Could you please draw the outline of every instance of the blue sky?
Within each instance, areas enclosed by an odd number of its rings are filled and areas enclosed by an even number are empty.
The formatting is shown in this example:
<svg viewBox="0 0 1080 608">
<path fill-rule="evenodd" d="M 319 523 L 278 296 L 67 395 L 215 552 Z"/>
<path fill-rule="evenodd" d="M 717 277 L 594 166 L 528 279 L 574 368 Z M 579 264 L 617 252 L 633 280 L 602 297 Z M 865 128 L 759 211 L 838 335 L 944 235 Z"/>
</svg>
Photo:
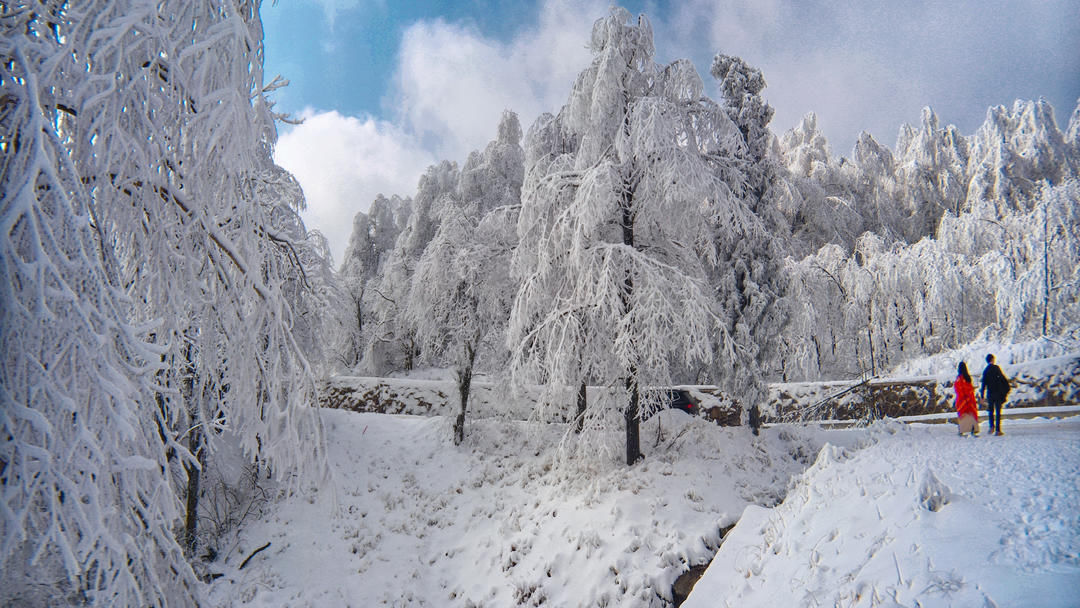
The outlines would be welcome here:
<svg viewBox="0 0 1080 608">
<path fill-rule="evenodd" d="M 491 139 L 503 108 L 516 111 L 525 130 L 540 112 L 558 112 L 577 74 L 591 59 L 586 46 L 592 22 L 608 13 L 607 0 L 544 0 L 521 2 L 504 0 L 418 1 L 372 0 L 282 0 L 262 4 L 267 81 L 279 73 L 292 84 L 274 94 L 278 109 L 307 119 L 302 127 L 281 126 L 276 160 L 298 177 L 308 200 L 305 223 L 328 236 L 336 263 L 341 261 L 356 211 L 365 211 L 378 193 L 412 196 L 423 169 L 442 158 L 460 162 Z M 944 124 L 954 123 L 967 135 L 980 126 L 988 107 L 1044 96 L 1054 105 L 1059 126 L 1065 127 L 1080 95 L 1080 4 L 1075 0 L 828 1 L 786 0 L 684 0 L 680 2 L 634 1 L 620 4 L 636 14 L 645 12 L 653 26 L 658 61 L 691 58 L 705 79 L 708 95 L 719 97 L 707 68 L 716 52 L 738 55 L 762 70 L 768 83 L 764 95 L 777 111 L 771 126 L 778 135 L 793 127 L 806 112 L 814 111 L 835 155 L 846 155 L 862 129 L 891 147 L 901 124 L 918 122 L 923 106 L 932 106 Z"/>
</svg>

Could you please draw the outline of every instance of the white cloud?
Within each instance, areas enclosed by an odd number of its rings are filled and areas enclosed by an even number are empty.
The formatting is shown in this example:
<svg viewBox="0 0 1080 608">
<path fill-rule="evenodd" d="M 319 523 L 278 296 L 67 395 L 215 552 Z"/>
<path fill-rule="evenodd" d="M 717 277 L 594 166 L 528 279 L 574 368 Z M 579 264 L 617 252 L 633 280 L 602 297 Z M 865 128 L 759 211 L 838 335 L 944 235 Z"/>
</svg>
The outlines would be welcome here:
<svg viewBox="0 0 1080 608">
<path fill-rule="evenodd" d="M 301 215 L 307 227 L 324 233 L 338 262 L 343 258 L 356 212 L 366 212 L 378 193 L 414 195 L 420 174 L 430 165 L 444 159 L 463 162 L 471 150 L 483 148 L 495 135 L 503 109 L 515 110 L 525 129 L 542 112 L 561 108 L 579 71 L 589 64 L 591 56 L 586 46 L 594 20 L 608 11 L 604 0 L 597 0 L 588 6 L 565 0 L 551 0 L 543 6 L 538 24 L 507 43 L 489 39 L 467 26 L 440 21 L 415 23 L 405 31 L 393 90 L 386 103 L 398 109 L 394 122 L 344 116 L 336 111 L 320 112 L 308 109 L 300 114 L 306 121 L 280 136 L 273 159 L 297 177 L 309 205 Z M 324 1 L 328 17 L 358 4 L 355 0 Z"/>
<path fill-rule="evenodd" d="M 335 111 L 318 113 L 308 108 L 301 114 L 306 121 L 280 136 L 275 152 L 275 161 L 294 175 L 304 189 L 307 208 L 301 215 L 309 229 L 318 229 L 328 238 L 336 263 L 341 261 L 351 232 L 353 216 L 360 211 L 366 211 L 378 194 L 412 196 L 421 173 L 437 159 L 421 147 L 413 137 L 392 124 L 369 117 L 359 118 L 344 116 Z"/>
<path fill-rule="evenodd" d="M 366 211 L 377 194 L 412 196 L 419 177 L 428 166 L 444 159 L 463 162 L 471 150 L 483 148 L 495 135 L 503 109 L 514 109 L 526 130 L 539 113 L 558 110 L 565 101 L 577 75 L 592 58 L 586 46 L 593 21 L 607 13 L 604 0 L 585 5 L 564 0 L 551 0 L 541 9 L 539 23 L 506 43 L 487 38 L 468 26 L 440 21 L 414 23 L 404 34 L 393 91 L 386 103 L 398 110 L 394 122 L 344 116 L 337 112 L 304 111 L 305 123 L 280 136 L 274 159 L 297 177 L 305 192 L 308 208 L 302 215 L 307 227 L 325 233 L 337 262 L 342 261 L 356 211 Z"/>
<path fill-rule="evenodd" d="M 515 110 L 525 129 L 541 112 L 556 112 L 565 101 L 577 74 L 588 65 L 591 55 L 586 47 L 593 22 L 607 13 L 607 5 L 601 0 L 587 3 L 552 0 L 542 6 L 539 22 L 535 28 L 523 30 L 508 44 L 487 38 L 470 26 L 438 20 L 417 22 L 405 30 L 393 89 L 386 104 L 397 109 L 399 122 L 416 134 L 442 158 L 462 160 L 471 150 L 481 148 L 494 137 L 499 118 L 504 109 Z"/>
</svg>

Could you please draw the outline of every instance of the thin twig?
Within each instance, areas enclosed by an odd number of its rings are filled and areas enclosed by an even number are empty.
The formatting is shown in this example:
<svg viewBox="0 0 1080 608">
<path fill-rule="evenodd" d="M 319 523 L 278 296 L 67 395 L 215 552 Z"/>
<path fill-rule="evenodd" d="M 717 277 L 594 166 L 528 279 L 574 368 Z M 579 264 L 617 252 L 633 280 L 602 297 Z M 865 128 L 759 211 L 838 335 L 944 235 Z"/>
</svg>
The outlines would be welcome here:
<svg viewBox="0 0 1080 608">
<path fill-rule="evenodd" d="M 240 565 L 238 569 L 243 569 L 254 556 L 267 548 L 272 544 L 268 541 L 266 544 L 258 548 L 251 553 Z"/>
</svg>

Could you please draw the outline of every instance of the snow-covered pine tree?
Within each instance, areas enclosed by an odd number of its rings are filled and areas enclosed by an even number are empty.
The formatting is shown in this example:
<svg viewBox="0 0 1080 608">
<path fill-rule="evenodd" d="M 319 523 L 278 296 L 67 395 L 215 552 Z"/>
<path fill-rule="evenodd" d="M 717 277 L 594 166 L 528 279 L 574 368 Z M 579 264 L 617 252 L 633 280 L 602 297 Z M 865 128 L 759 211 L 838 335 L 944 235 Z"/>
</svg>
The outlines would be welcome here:
<svg viewBox="0 0 1080 608">
<path fill-rule="evenodd" d="M 710 73 L 719 81 L 725 111 L 738 128 L 744 145 L 735 149 L 741 173 L 722 177 L 737 195 L 732 205 L 751 210 L 743 222 L 719 224 L 715 241 L 719 263 L 709 272 L 721 305 L 720 318 L 728 334 L 734 336 L 740 355 L 735 361 L 719 357 L 711 379 L 737 395 L 746 411 L 765 395 L 762 390 L 765 379 L 784 375 L 783 362 L 778 356 L 781 348 L 780 334 L 787 321 L 789 303 L 782 298 L 787 285 L 781 261 L 788 248 L 788 240 L 783 232 L 786 224 L 777 204 L 779 191 L 775 190 L 779 167 L 773 148 L 775 138 L 767 127 L 774 111 L 760 95 L 766 85 L 762 73 L 740 58 L 717 54 Z M 742 191 L 735 187 L 745 183 Z"/>
<path fill-rule="evenodd" d="M 739 130 L 744 145 L 739 151 L 744 164 L 743 170 L 747 191 L 740 195 L 756 213 L 764 213 L 767 209 L 763 202 L 775 179 L 774 161 L 769 156 L 768 150 L 773 136 L 768 127 L 775 110 L 760 96 L 767 84 L 760 70 L 749 65 L 740 57 L 718 54 L 714 58 L 710 72 L 718 81 L 726 113 Z"/>
<path fill-rule="evenodd" d="M 681 60 L 664 67 L 656 65 L 651 27 L 643 15 L 633 24 L 629 12 L 617 7 L 594 25 L 592 36 L 593 62 L 577 79 L 569 100 L 557 117 L 542 116 L 530 131 L 527 174 L 518 232 L 521 241 L 514 265 L 521 283 L 511 320 L 510 337 L 516 382 L 575 388 L 589 377 L 624 388 L 627 402 L 619 407 L 626 430 L 626 461 L 631 464 L 640 458 L 639 426 L 642 391 L 652 386 L 665 386 L 696 361 L 709 361 L 718 353 L 721 384 L 735 390 L 732 380 L 754 387 L 761 377 L 735 371 L 746 364 L 747 325 L 717 313 L 743 309 L 752 295 L 738 292 L 747 273 L 736 259 L 718 294 L 729 299 L 718 309 L 708 270 L 718 262 L 725 243 L 766 238 L 760 219 L 733 192 L 747 191 L 747 175 L 741 171 L 746 142 L 724 109 L 703 95 L 703 83 L 690 62 Z M 591 406 L 585 416 L 603 427 L 607 412 Z"/>
</svg>

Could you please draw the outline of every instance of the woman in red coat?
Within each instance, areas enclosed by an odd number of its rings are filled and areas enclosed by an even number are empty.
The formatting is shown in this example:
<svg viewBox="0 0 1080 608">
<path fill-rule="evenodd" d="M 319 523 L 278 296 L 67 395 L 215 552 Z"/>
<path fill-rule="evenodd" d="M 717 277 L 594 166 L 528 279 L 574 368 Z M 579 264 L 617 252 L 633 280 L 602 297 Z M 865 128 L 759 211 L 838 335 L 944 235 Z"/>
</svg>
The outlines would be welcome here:
<svg viewBox="0 0 1080 608">
<path fill-rule="evenodd" d="M 969 429 L 974 437 L 978 434 L 978 412 L 973 384 L 965 362 L 961 361 L 958 367 L 958 375 L 954 383 L 958 423 L 961 435 Z M 971 420 L 965 420 L 965 416 L 970 416 Z"/>
</svg>

